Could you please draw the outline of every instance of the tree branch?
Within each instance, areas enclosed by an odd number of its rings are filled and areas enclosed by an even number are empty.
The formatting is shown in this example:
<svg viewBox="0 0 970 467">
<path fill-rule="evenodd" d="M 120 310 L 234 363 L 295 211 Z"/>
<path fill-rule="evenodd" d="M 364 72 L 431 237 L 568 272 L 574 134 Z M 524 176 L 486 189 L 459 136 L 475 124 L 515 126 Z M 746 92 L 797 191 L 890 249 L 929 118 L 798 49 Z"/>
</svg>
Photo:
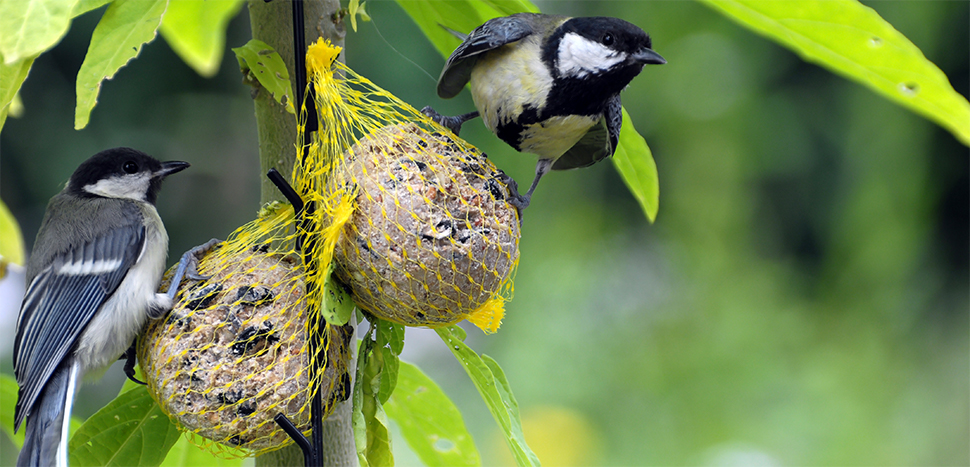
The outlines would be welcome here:
<svg viewBox="0 0 970 467">
<path fill-rule="evenodd" d="M 273 167 L 288 179 L 292 173 L 296 155 L 295 145 L 297 136 L 296 119 L 265 90 L 257 88 L 254 99 L 260 155 L 261 173 L 265 173 Z M 265 42 L 280 54 L 287 66 L 292 80 L 295 76 L 291 1 L 285 0 L 249 0 L 249 10 L 253 38 Z M 324 447 L 321 457 L 325 466 L 357 466 L 357 459 L 352 426 L 352 397 L 343 402 L 338 403 L 324 425 Z M 308 44 L 321 36 L 342 47 L 345 34 L 344 24 L 338 18 L 337 13 L 340 7 L 338 0 L 316 0 L 304 2 L 305 28 L 306 40 Z M 256 458 L 256 465 L 262 467 L 293 465 L 302 465 L 303 454 L 295 444 Z M 278 189 L 264 176 L 261 180 L 261 202 L 265 203 L 276 200 L 285 201 Z M 352 376 L 355 358 L 348 367 Z M 295 107 L 299 109 L 301 103 L 294 102 Z"/>
</svg>

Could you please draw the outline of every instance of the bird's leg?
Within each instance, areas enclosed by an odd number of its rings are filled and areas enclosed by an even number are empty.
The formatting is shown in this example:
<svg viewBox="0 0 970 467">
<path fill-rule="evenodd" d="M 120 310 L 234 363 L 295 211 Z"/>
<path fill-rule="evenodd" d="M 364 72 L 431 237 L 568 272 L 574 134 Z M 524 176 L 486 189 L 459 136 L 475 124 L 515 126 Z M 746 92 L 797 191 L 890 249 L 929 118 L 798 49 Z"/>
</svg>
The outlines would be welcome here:
<svg viewBox="0 0 970 467">
<path fill-rule="evenodd" d="M 517 192 L 517 185 L 510 202 L 511 204 L 521 211 L 523 209 L 529 206 L 533 192 L 534 192 L 541 178 L 550 171 L 553 161 L 550 159 L 540 159 L 537 163 L 535 173 L 535 177 L 528 191 L 523 196 Z"/>
<path fill-rule="evenodd" d="M 516 181 L 510 176 L 505 173 L 500 169 L 494 176 L 497 181 L 505 185 L 509 191 L 509 202 L 517 211 L 520 227 L 522 222 L 522 210 L 528 205 L 528 201 L 525 202 L 525 206 L 521 205 L 520 201 L 523 197 L 518 191 L 518 186 Z"/>
<path fill-rule="evenodd" d="M 426 106 L 420 111 L 435 122 L 451 130 L 455 135 L 459 135 L 460 130 L 463 123 L 479 116 L 479 112 L 475 111 L 461 115 L 455 116 L 443 116 L 436 111 L 430 106 Z"/>
<path fill-rule="evenodd" d="M 124 372 L 128 379 L 140 385 L 144 385 L 148 384 L 135 378 L 136 352 L 137 337 L 135 339 L 122 357 L 122 359 L 125 359 Z"/>
<path fill-rule="evenodd" d="M 221 242 L 219 239 L 212 239 L 201 245 L 195 247 L 186 252 L 181 256 L 180 260 L 167 291 L 167 295 L 174 301 L 175 295 L 183 278 L 187 277 L 192 280 L 203 280 L 208 279 L 208 276 L 199 275 L 197 268 L 199 259 Z"/>
</svg>

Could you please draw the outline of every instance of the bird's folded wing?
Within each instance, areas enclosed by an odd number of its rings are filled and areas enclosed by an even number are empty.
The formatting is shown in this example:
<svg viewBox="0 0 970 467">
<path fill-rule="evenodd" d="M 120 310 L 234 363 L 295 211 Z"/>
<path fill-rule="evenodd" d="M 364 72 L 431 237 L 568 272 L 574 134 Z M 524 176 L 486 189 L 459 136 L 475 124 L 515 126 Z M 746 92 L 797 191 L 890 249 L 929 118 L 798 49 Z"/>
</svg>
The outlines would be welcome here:
<svg viewBox="0 0 970 467">
<path fill-rule="evenodd" d="M 139 224 L 129 227 L 115 228 L 93 240 L 56 255 L 51 265 L 39 272 L 30 283 L 23 303 L 14 345 L 14 367 L 20 391 L 16 407 L 15 427 L 19 426 L 55 369 L 73 347 L 86 326 L 101 306 L 115 291 L 144 248 L 145 236 L 144 226 Z"/>
<path fill-rule="evenodd" d="M 472 70 L 480 54 L 519 40 L 533 33 L 532 27 L 523 19 L 513 16 L 492 19 L 475 29 L 455 50 L 449 58 L 438 81 L 437 91 L 439 96 L 446 99 L 456 96 L 463 88 L 470 78 Z"/>
</svg>

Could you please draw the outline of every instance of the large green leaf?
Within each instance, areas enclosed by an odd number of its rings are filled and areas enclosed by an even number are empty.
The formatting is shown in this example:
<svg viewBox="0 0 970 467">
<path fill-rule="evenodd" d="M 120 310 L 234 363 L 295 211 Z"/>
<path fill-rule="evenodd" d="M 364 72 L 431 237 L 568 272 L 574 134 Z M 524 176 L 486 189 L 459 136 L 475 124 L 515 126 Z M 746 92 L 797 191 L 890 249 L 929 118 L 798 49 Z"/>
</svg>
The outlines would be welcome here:
<svg viewBox="0 0 970 467">
<path fill-rule="evenodd" d="M 169 4 L 160 28 L 161 34 L 177 54 L 200 75 L 207 77 L 214 76 L 219 68 L 224 50 L 226 29 L 230 19 L 236 15 L 242 4 L 242 0 L 209 0 L 205 1 L 185 0 L 173 0 Z"/>
<path fill-rule="evenodd" d="M 19 61 L 9 66 L 0 61 L 0 129 L 1 131 L 13 100 L 25 79 L 36 57 L 34 56 Z"/>
<path fill-rule="evenodd" d="M 78 0 L 0 0 L 0 52 L 6 65 L 12 65 L 29 57 L 34 57 L 52 47 L 68 32 L 73 10 Z"/>
<path fill-rule="evenodd" d="M 194 467 L 198 466 L 219 467 L 240 467 L 243 463 L 243 459 L 238 458 L 234 459 L 228 459 L 215 455 L 208 451 L 202 449 L 191 442 L 188 438 L 189 434 L 183 434 L 171 448 L 163 461 L 159 465 L 162 467 Z"/>
<path fill-rule="evenodd" d="M 72 12 L 72 16 L 76 17 L 93 10 L 101 7 L 111 2 L 113 0 L 80 0 L 75 6 Z"/>
<path fill-rule="evenodd" d="M 231 49 L 236 55 L 242 71 L 255 78 L 274 98 L 277 102 L 283 105 L 289 113 L 295 114 L 293 102 L 293 92 L 288 71 L 282 57 L 269 45 L 253 38 L 243 46 Z"/>
<path fill-rule="evenodd" d="M 436 331 L 464 368 L 481 395 L 493 416 L 499 425 L 516 461 L 519 466 L 540 466 L 539 460 L 526 443 L 522 430 L 518 406 L 504 373 L 495 361 L 487 356 L 480 356 L 462 341 L 463 333 L 456 325 L 436 329 Z"/>
<path fill-rule="evenodd" d="M 398 375 L 397 386 L 389 401 L 384 407 L 388 416 L 400 427 L 402 435 L 419 458 L 428 466 L 476 466 L 481 465 L 480 455 L 471 436 L 466 428 L 460 411 L 442 390 L 416 366 L 401 361 Z"/>
<path fill-rule="evenodd" d="M 651 222 L 655 221 L 659 206 L 659 183 L 657 167 L 651 152 L 644 139 L 633 126 L 632 120 L 624 108 L 623 111 L 623 122 L 619 140 L 619 144 L 613 156 L 613 163 L 628 187 L 640 204 L 646 215 Z"/>
<path fill-rule="evenodd" d="M 759 0 L 702 0 L 708 5 L 743 25 L 790 48 L 807 61 L 818 64 L 862 84 L 937 123 L 951 132 L 965 145 L 970 145 L 970 103 L 953 89 L 944 73 L 924 56 L 920 50 L 874 11 L 854 0 L 771 1 Z"/>
<path fill-rule="evenodd" d="M 179 431 L 153 400 L 144 386 L 136 389 L 122 393 L 107 405 L 89 418 L 72 437 L 69 444 L 70 464 L 74 466 L 157 466 L 163 461 L 169 450 L 179 438 Z"/>
<path fill-rule="evenodd" d="M 77 102 L 75 117 L 75 129 L 82 129 L 87 125 L 91 112 L 96 104 L 99 91 L 103 80 L 112 78 L 118 70 L 139 54 L 142 46 L 154 38 L 169 0 L 116 0 L 108 7 L 93 33 L 87 53 L 78 73 L 76 86 Z"/>
</svg>

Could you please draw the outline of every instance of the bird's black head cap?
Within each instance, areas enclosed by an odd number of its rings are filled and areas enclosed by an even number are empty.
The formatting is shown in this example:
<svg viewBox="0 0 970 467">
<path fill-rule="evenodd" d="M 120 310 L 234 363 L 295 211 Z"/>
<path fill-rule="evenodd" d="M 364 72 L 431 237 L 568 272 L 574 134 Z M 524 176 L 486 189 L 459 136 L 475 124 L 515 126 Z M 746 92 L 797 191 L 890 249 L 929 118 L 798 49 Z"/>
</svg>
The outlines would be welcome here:
<svg viewBox="0 0 970 467">
<path fill-rule="evenodd" d="M 68 183 L 68 191 L 79 196 L 100 196 L 85 189 L 110 179 L 124 180 L 127 178 L 144 180 L 140 186 L 142 191 L 135 196 L 141 198 L 150 203 L 154 204 L 163 179 L 168 175 L 186 168 L 189 164 L 182 162 L 161 162 L 145 153 L 131 148 L 121 147 L 99 152 L 84 162 L 75 170 Z"/>
<path fill-rule="evenodd" d="M 643 48 L 652 48 L 650 36 L 639 27 L 622 19 L 607 17 L 578 17 L 566 21 L 561 28 L 563 33 L 573 32 L 615 50 L 632 54 Z"/>
</svg>

